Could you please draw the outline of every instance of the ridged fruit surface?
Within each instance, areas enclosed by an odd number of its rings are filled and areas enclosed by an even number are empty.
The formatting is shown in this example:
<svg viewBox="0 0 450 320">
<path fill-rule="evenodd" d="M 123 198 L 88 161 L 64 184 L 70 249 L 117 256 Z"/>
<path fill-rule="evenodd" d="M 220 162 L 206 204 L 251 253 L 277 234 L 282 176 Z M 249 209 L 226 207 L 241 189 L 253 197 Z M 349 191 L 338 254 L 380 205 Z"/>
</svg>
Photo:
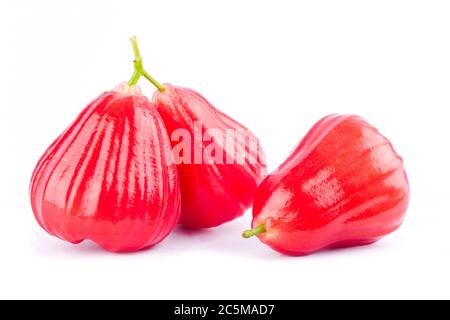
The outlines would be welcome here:
<svg viewBox="0 0 450 320">
<path fill-rule="evenodd" d="M 48 149 L 40 160 L 33 174 L 30 189 L 32 207 L 37 221 L 50 234 L 73 243 L 78 243 L 86 239 L 90 239 L 109 251 L 134 251 L 152 246 L 165 238 L 174 227 L 179 219 L 180 209 L 179 183 L 176 168 L 170 160 L 171 151 L 169 139 L 165 130 L 162 120 L 149 100 L 140 94 L 117 90 L 104 93 L 87 106 L 73 123 Z"/>
<path fill-rule="evenodd" d="M 172 145 L 177 156 L 176 147 L 180 142 L 177 135 L 180 129 L 189 133 L 189 145 L 187 161 L 179 161 L 178 166 L 181 187 L 182 205 L 180 223 L 189 228 L 205 228 L 217 226 L 240 216 L 251 206 L 257 186 L 266 173 L 265 157 L 256 136 L 242 125 L 214 107 L 201 95 L 190 89 L 164 84 L 164 92 L 157 91 L 153 97 L 153 102 L 163 119 L 172 140 Z M 225 142 L 226 134 L 235 134 L 244 133 L 246 139 L 234 139 L 233 147 Z M 204 152 L 212 143 L 215 148 L 214 159 L 206 157 L 199 160 L 199 154 L 209 154 Z M 205 139 L 208 133 L 215 133 L 214 139 Z M 223 161 L 216 161 L 218 156 Z"/>
<path fill-rule="evenodd" d="M 343 247 L 370 244 L 395 230 L 402 224 L 408 204 L 409 196 L 409 185 L 402 159 L 393 148 L 392 144 L 371 125 L 359 116 L 331 115 L 318 122 L 309 132 L 284 163 L 272 173 L 266 177 L 257 190 L 253 207 L 253 225 L 260 240 L 276 250 L 289 255 L 305 255 L 327 247 Z"/>
</svg>

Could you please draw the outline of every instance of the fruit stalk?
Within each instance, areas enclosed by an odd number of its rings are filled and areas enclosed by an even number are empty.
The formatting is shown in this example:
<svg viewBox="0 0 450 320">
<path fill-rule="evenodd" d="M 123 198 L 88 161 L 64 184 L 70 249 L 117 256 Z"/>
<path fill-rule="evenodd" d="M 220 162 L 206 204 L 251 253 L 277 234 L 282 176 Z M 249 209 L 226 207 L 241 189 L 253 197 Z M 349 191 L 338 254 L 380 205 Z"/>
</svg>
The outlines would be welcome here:
<svg viewBox="0 0 450 320">
<path fill-rule="evenodd" d="M 143 64 L 143 59 L 140 52 L 138 45 L 137 38 L 134 36 L 130 38 L 134 54 L 134 70 L 132 76 L 127 84 L 130 86 L 137 84 L 141 76 L 142 76 L 148 80 L 161 92 L 165 91 L 165 87 L 157 81 L 144 69 Z"/>
<path fill-rule="evenodd" d="M 252 229 L 244 231 L 242 235 L 245 238 L 250 238 L 259 234 L 263 233 L 267 231 L 264 224 L 261 224 L 256 227 Z"/>
</svg>

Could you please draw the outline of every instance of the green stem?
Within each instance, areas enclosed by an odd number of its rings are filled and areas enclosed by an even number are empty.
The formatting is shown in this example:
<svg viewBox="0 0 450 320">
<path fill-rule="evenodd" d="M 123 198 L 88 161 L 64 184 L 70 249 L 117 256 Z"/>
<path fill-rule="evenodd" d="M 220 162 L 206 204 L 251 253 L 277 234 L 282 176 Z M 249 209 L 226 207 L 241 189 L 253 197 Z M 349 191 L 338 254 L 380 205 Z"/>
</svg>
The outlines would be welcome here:
<svg viewBox="0 0 450 320">
<path fill-rule="evenodd" d="M 163 85 L 162 85 L 153 78 L 143 67 L 143 59 L 140 53 L 139 46 L 138 48 L 137 38 L 134 36 L 130 38 L 130 40 L 133 48 L 134 56 L 134 71 L 132 76 L 128 83 L 129 86 L 135 85 L 139 80 L 141 76 L 145 77 L 147 79 L 162 93 L 165 89 Z"/>
<path fill-rule="evenodd" d="M 161 92 L 163 92 L 165 89 L 165 87 L 154 79 L 145 69 L 142 69 L 142 76 L 144 77 L 148 80 Z"/>
<path fill-rule="evenodd" d="M 131 78 L 128 83 L 129 87 L 130 86 L 137 84 L 137 83 L 141 76 L 141 73 L 137 70 L 135 69 Z"/>
<path fill-rule="evenodd" d="M 263 233 L 267 231 L 264 224 L 262 224 L 252 229 L 244 231 L 242 235 L 245 238 L 249 238 L 259 234 Z"/>
</svg>

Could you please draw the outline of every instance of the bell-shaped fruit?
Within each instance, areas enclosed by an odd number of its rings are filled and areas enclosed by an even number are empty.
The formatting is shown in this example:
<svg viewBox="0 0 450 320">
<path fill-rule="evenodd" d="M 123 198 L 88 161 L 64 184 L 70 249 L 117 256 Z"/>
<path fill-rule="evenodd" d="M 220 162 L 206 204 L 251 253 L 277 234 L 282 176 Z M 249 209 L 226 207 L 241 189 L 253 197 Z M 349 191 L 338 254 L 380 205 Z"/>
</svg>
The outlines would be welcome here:
<svg viewBox="0 0 450 320">
<path fill-rule="evenodd" d="M 283 164 L 265 178 L 257 190 L 253 207 L 253 229 L 243 233 L 244 237 L 258 236 L 261 241 L 280 252 L 291 255 L 305 255 L 327 247 L 343 247 L 369 244 L 374 242 L 397 229 L 402 224 L 408 204 L 409 196 L 409 185 L 402 158 L 396 153 L 391 144 L 377 129 L 358 116 L 331 115 L 318 122 L 309 132 Z"/>
<path fill-rule="evenodd" d="M 202 96 L 193 90 L 165 84 L 162 90 L 157 91 L 153 97 L 153 102 L 163 119 L 172 142 L 175 160 L 177 161 L 180 180 L 182 203 L 180 223 L 186 227 L 193 228 L 204 228 L 217 226 L 242 215 L 252 204 L 256 188 L 266 173 L 265 157 L 259 142 L 255 135 L 242 125 L 214 107 Z"/>
<path fill-rule="evenodd" d="M 171 146 L 162 120 L 151 102 L 141 94 L 137 86 L 125 84 L 113 91 L 105 92 L 87 106 L 73 123 L 48 149 L 39 161 L 32 178 L 30 190 L 32 207 L 37 221 L 50 234 L 73 243 L 78 243 L 86 239 L 90 239 L 109 251 L 134 251 L 152 246 L 164 239 L 174 227 L 178 221 L 180 213 L 180 191 L 176 167 L 171 160 Z"/>
</svg>

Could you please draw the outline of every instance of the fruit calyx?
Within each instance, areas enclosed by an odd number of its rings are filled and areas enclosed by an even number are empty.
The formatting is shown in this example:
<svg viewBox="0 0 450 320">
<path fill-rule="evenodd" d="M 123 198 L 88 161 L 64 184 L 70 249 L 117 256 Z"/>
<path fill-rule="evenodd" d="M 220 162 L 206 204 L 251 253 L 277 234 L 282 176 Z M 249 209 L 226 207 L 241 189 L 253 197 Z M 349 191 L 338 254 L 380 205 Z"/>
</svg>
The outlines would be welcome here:
<svg viewBox="0 0 450 320">
<path fill-rule="evenodd" d="M 267 231 L 265 225 L 266 224 L 261 224 L 256 227 L 252 229 L 244 231 L 242 234 L 243 237 L 245 238 L 249 238 L 265 232 Z"/>
<path fill-rule="evenodd" d="M 121 83 L 115 87 L 113 91 L 119 93 L 127 95 L 140 95 L 143 93 L 138 85 L 130 85 L 126 82 L 123 82 Z"/>
<path fill-rule="evenodd" d="M 148 80 L 162 93 L 166 88 L 157 81 L 144 69 L 143 64 L 143 59 L 140 53 L 139 47 L 138 46 L 137 39 L 134 35 L 133 37 L 129 38 L 133 48 L 134 56 L 134 71 L 128 83 L 129 87 L 136 85 L 140 78 L 142 76 Z"/>
</svg>

